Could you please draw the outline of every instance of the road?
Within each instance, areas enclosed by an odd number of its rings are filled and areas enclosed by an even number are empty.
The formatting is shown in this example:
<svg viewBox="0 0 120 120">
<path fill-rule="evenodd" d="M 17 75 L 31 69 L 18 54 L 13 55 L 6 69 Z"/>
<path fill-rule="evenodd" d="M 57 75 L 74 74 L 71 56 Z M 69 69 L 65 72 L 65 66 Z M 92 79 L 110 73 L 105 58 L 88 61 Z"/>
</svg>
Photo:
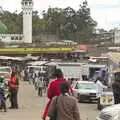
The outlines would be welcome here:
<svg viewBox="0 0 120 120">
<path fill-rule="evenodd" d="M 21 81 L 20 83 L 19 96 L 19 108 L 18 110 L 14 110 L 8 109 L 8 111 L 6 113 L 2 112 L 0 112 L 0 120 L 41 120 L 41 114 L 46 103 L 47 102 L 46 95 L 45 95 L 42 97 L 38 97 L 33 86 L 26 82 Z M 98 112 L 96 108 L 96 104 L 83 103 L 79 103 L 80 113 L 82 120 L 95 120 L 96 116 L 97 116 Z M 9 101 L 7 101 L 7 106 L 10 106 Z"/>
</svg>

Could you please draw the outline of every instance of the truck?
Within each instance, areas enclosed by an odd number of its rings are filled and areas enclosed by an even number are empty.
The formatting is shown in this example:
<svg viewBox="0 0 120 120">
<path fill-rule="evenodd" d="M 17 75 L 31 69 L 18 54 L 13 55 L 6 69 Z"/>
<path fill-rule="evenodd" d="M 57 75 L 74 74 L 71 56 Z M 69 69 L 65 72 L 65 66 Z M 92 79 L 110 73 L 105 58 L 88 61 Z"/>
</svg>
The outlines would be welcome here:
<svg viewBox="0 0 120 120">
<path fill-rule="evenodd" d="M 60 68 L 63 72 L 65 78 L 76 78 L 80 80 L 88 80 L 89 78 L 93 78 L 95 73 L 95 71 L 100 70 L 106 67 L 106 65 L 100 65 L 98 64 L 94 65 L 96 64 L 91 64 L 83 62 L 65 62 L 61 61 L 63 62 L 50 62 L 46 64 L 48 66 L 49 72 L 49 73 L 51 72 L 53 73 L 56 68 Z"/>
</svg>

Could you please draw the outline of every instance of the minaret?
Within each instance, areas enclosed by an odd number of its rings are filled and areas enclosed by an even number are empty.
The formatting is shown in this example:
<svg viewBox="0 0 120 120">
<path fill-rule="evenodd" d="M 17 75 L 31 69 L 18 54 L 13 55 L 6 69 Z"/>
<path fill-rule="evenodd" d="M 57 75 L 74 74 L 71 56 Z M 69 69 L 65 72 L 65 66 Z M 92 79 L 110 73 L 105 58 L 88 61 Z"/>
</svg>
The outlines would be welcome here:
<svg viewBox="0 0 120 120">
<path fill-rule="evenodd" d="M 33 5 L 33 1 L 31 0 L 22 0 L 22 4 L 23 16 L 23 32 L 24 40 L 23 38 L 24 42 L 25 43 L 32 43 L 32 17 Z"/>
</svg>

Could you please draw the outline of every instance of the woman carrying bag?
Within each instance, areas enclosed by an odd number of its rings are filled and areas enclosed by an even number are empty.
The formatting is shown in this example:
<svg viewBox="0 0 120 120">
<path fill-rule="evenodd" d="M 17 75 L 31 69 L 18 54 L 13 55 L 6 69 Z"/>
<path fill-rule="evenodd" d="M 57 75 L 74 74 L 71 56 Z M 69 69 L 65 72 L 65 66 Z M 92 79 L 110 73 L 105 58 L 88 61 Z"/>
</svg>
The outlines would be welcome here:
<svg viewBox="0 0 120 120">
<path fill-rule="evenodd" d="M 48 101 L 46 106 L 45 107 L 42 117 L 43 120 L 47 120 L 46 119 L 48 113 L 48 109 L 53 97 L 58 96 L 61 94 L 60 88 L 61 84 L 65 83 L 69 83 L 64 79 L 63 74 L 61 70 L 62 69 L 56 69 L 55 74 L 54 74 L 56 78 L 55 80 L 52 80 L 48 86 L 47 97 L 48 97 Z M 71 91 L 72 93 L 72 88 Z"/>
<path fill-rule="evenodd" d="M 72 96 L 69 95 L 69 85 L 67 83 L 63 83 L 63 85 L 62 83 L 60 88 L 61 92 L 61 95 L 57 97 L 54 97 L 52 100 L 50 105 L 48 109 L 48 117 L 50 117 L 50 120 L 80 120 L 80 118 L 79 109 L 77 104 L 78 104 L 77 100 Z"/>
</svg>

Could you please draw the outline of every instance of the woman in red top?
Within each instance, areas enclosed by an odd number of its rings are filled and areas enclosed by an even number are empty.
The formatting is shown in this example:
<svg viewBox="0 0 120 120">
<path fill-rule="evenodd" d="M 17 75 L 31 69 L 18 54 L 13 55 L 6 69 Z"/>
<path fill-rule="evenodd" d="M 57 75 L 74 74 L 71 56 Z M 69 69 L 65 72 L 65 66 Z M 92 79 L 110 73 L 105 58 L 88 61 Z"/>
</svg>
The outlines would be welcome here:
<svg viewBox="0 0 120 120">
<path fill-rule="evenodd" d="M 19 82 L 15 72 L 12 72 L 11 77 L 8 83 L 9 85 L 10 98 L 11 106 L 10 108 L 13 109 L 18 109 L 18 102 L 17 98 L 19 85 Z"/>
<path fill-rule="evenodd" d="M 56 69 L 55 74 L 56 79 L 51 81 L 51 82 L 48 87 L 47 96 L 49 100 L 45 108 L 43 115 L 43 120 L 45 120 L 47 116 L 48 110 L 49 104 L 50 106 L 51 101 L 54 96 L 59 96 L 61 93 L 60 88 L 61 84 L 66 83 L 64 82 L 68 82 L 63 78 L 63 74 L 61 70 L 62 69 Z M 72 92 L 72 89 L 71 90 Z"/>
</svg>

